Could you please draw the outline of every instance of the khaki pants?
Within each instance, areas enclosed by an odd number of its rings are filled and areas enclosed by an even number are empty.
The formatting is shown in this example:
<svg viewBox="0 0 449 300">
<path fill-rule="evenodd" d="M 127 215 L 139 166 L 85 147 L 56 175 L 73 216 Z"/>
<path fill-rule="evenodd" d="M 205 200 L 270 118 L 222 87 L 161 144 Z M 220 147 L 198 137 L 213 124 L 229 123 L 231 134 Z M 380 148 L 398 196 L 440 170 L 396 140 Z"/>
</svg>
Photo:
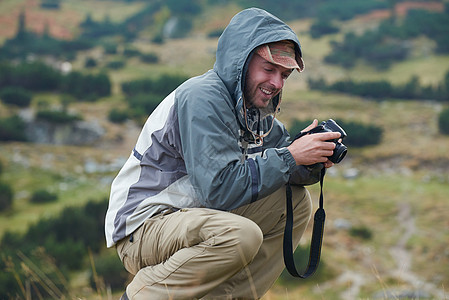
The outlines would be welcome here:
<svg viewBox="0 0 449 300">
<path fill-rule="evenodd" d="M 277 279 L 284 268 L 282 247 L 285 222 L 285 186 L 269 196 L 229 212 L 203 208 L 184 209 L 170 214 L 156 216 L 147 220 L 139 229 L 134 232 L 132 243 L 127 237 L 117 244 L 117 251 L 126 269 L 135 276 L 127 288 L 127 295 L 131 299 L 257 299 L 263 296 Z M 309 192 L 303 187 L 293 187 L 294 225 L 293 243 L 296 247 L 307 226 L 311 213 L 311 204 Z"/>
</svg>

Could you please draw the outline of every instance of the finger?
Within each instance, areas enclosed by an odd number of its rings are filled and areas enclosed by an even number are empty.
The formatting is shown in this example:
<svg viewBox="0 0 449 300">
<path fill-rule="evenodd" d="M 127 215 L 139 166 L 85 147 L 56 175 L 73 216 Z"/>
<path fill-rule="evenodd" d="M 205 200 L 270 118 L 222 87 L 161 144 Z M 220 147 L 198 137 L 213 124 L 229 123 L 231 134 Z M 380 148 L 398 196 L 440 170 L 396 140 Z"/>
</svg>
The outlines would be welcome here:
<svg viewBox="0 0 449 300">
<path fill-rule="evenodd" d="M 329 168 L 333 166 L 335 164 L 329 160 L 328 159 L 325 163 L 324 161 L 324 166 L 325 168 Z"/>
<path fill-rule="evenodd" d="M 319 139 L 324 141 L 327 140 L 333 140 L 338 138 L 342 135 L 338 132 L 326 132 L 322 133 L 317 133 L 316 135 Z"/>
<path fill-rule="evenodd" d="M 317 127 L 318 123 L 318 120 L 316 119 L 314 119 L 312 123 L 313 124 L 311 124 L 305 128 L 302 132 L 308 131 L 316 127 Z"/>
</svg>

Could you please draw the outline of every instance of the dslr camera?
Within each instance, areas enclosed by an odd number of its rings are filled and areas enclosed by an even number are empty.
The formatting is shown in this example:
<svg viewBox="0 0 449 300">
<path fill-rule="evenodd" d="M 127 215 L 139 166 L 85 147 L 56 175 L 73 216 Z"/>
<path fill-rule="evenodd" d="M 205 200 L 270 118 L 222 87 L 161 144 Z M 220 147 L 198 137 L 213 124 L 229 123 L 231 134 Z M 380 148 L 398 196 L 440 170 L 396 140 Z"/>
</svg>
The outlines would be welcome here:
<svg viewBox="0 0 449 300">
<path fill-rule="evenodd" d="M 343 160 L 347 153 L 347 147 L 342 143 L 338 140 L 345 138 L 347 135 L 345 131 L 332 119 L 321 122 L 318 126 L 305 133 L 314 134 L 314 133 L 329 132 L 338 132 L 341 134 L 340 139 L 328 140 L 334 142 L 336 146 L 333 152 L 333 155 L 329 157 L 329 160 L 334 163 L 338 163 Z"/>
</svg>

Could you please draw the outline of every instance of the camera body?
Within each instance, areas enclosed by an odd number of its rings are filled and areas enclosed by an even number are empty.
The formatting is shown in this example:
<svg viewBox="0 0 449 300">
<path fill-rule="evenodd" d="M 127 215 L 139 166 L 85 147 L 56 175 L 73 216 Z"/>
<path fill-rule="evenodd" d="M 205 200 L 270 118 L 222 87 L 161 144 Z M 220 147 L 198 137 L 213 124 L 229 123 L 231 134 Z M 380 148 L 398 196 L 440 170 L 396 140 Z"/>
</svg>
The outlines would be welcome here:
<svg viewBox="0 0 449 300">
<path fill-rule="evenodd" d="M 333 119 L 329 119 L 329 120 L 321 122 L 318 126 L 312 129 L 308 132 L 309 134 L 325 132 L 338 132 L 341 134 L 341 138 L 330 140 L 328 141 L 334 142 L 336 146 L 333 152 L 333 155 L 329 157 L 329 160 L 334 163 L 339 163 L 346 156 L 347 152 L 347 147 L 338 140 L 347 137 L 346 133 Z"/>
</svg>

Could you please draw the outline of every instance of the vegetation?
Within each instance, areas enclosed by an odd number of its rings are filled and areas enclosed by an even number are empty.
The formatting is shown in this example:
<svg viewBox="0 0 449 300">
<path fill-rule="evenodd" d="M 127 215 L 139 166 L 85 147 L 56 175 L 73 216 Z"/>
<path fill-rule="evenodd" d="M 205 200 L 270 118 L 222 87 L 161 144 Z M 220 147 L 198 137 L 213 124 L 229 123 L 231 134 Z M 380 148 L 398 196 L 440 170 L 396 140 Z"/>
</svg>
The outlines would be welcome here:
<svg viewBox="0 0 449 300">
<path fill-rule="evenodd" d="M 0 141 L 26 141 L 25 129 L 26 125 L 22 119 L 19 116 L 15 115 L 13 116 L 4 118 L 0 118 Z"/>
<path fill-rule="evenodd" d="M 90 201 L 83 207 L 68 207 L 63 210 L 60 215 L 41 220 L 29 228 L 27 232 L 21 235 L 10 232 L 5 233 L 0 243 L 1 247 L 1 256 L 5 259 L 0 262 L 0 266 L 3 271 L 4 280 L 12 285 L 5 287 L 0 286 L 0 297 L 3 299 L 22 295 L 19 283 L 33 278 L 33 273 L 19 266 L 25 257 L 25 264 L 31 268 L 37 265 L 45 275 L 50 278 L 54 284 L 63 286 L 64 282 L 58 276 L 54 269 L 49 269 L 41 259 L 42 250 L 50 257 L 54 259 L 54 264 L 60 270 L 78 270 L 83 267 L 88 255 L 88 248 L 98 254 L 104 243 L 102 230 L 91 230 L 104 227 L 104 217 L 107 205 L 107 201 Z M 35 282 L 32 289 L 33 295 L 40 295 L 52 296 L 45 288 L 45 283 Z M 41 249 L 38 254 L 35 249 Z"/>
<path fill-rule="evenodd" d="M 187 77 L 182 75 L 161 74 L 163 75 L 154 79 L 147 78 L 130 81 L 122 83 L 122 91 L 128 96 L 127 101 L 129 107 L 128 110 L 128 117 L 140 120 L 147 117 L 159 104 L 166 96 L 187 79 Z M 116 110 L 113 117 L 117 117 L 124 118 L 124 116 L 118 116 Z"/>
<path fill-rule="evenodd" d="M 1 212 L 10 208 L 13 202 L 13 191 L 10 185 L 0 181 L 0 212 Z"/>
<path fill-rule="evenodd" d="M 412 100 L 421 99 L 426 100 L 428 99 L 442 101 L 449 101 L 449 71 L 447 71 L 446 75 L 439 85 L 435 87 L 431 85 L 427 86 L 423 86 L 419 81 L 419 77 L 415 76 L 411 77 L 410 80 L 403 85 L 399 86 L 395 86 L 385 80 L 378 81 L 360 82 L 350 79 L 342 80 L 329 84 L 322 78 L 316 79 L 309 79 L 308 82 L 309 88 L 312 89 L 327 91 L 332 91 L 344 93 L 381 100 L 396 98 L 397 99 L 408 99 Z"/>
<path fill-rule="evenodd" d="M 30 103 L 32 98 L 32 94 L 28 91 L 23 88 L 19 87 L 7 87 L 0 90 L 0 98 L 5 104 L 14 105 L 20 107 L 25 107 L 29 106 Z"/>
<path fill-rule="evenodd" d="M 41 189 L 36 191 L 31 195 L 30 202 L 35 203 L 45 203 L 50 202 L 57 201 L 58 197 L 56 194 L 50 192 L 45 189 Z"/>
<path fill-rule="evenodd" d="M 4 63 L 0 63 L 0 89 L 8 88 L 8 99 L 21 97 L 23 103 L 30 103 L 25 99 L 27 94 L 23 91 L 26 90 L 35 92 L 44 91 L 52 91 L 66 93 L 75 97 L 79 100 L 90 101 L 94 101 L 101 97 L 109 96 L 111 93 L 111 83 L 108 75 L 104 73 L 94 74 L 84 74 L 78 71 L 71 72 L 65 75 L 42 62 L 35 62 L 31 63 L 23 62 L 18 65 Z M 12 93 L 15 88 L 15 94 Z M 18 90 L 19 87 L 23 89 Z"/>
<path fill-rule="evenodd" d="M 439 130 L 442 134 L 449 135 L 449 108 L 446 108 L 441 112 L 439 116 L 438 121 Z"/>
<path fill-rule="evenodd" d="M 358 35 L 352 32 L 346 33 L 342 42 L 332 42 L 332 52 L 326 57 L 325 61 L 329 63 L 338 64 L 346 68 L 352 68 L 360 59 L 379 69 L 384 69 L 389 68 L 392 63 L 406 59 L 409 55 L 410 49 L 406 41 L 423 35 L 435 41 L 437 45 L 436 49 L 437 53 L 449 53 L 449 41 L 447 29 L 449 26 L 449 4 L 446 5 L 445 11 L 438 13 L 419 10 L 412 10 L 405 18 L 402 23 L 394 19 L 390 19 L 381 23 L 377 29 L 365 32 Z M 342 5 L 337 6 L 345 9 Z"/>
</svg>

